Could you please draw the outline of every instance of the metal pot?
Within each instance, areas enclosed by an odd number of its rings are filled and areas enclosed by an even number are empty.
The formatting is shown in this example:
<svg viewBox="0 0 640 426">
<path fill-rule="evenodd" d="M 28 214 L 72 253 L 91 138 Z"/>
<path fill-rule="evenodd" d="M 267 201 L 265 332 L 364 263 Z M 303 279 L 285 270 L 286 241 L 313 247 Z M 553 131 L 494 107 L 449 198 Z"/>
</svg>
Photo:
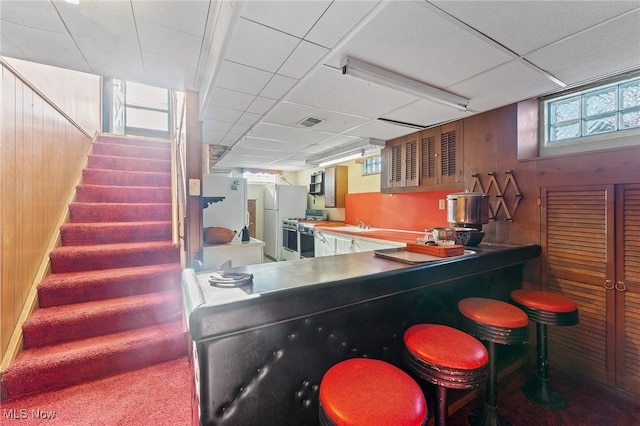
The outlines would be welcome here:
<svg viewBox="0 0 640 426">
<path fill-rule="evenodd" d="M 447 218 L 449 223 L 462 226 L 481 227 L 482 224 L 488 223 L 489 217 L 489 198 L 487 194 L 472 192 L 462 192 L 447 195 Z"/>
<path fill-rule="evenodd" d="M 446 244 L 446 242 L 454 243 L 455 237 L 455 233 L 453 228 L 438 227 L 440 228 L 432 228 L 431 231 L 435 240 L 439 244 Z"/>
</svg>

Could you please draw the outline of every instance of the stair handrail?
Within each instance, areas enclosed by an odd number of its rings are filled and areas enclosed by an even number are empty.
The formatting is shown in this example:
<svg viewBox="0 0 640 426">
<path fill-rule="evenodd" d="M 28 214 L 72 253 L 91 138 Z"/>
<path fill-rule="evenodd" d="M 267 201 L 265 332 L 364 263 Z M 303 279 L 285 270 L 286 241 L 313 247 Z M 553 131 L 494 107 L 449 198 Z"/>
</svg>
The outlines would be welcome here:
<svg viewBox="0 0 640 426">
<path fill-rule="evenodd" d="M 73 125 L 80 131 L 90 139 L 93 139 L 93 135 L 88 131 L 82 127 L 79 123 L 72 118 L 54 102 L 35 86 L 26 78 L 21 74 L 3 58 L 0 56 L 0 63 L 4 67 L 23 83 L 31 89 L 35 93 Z"/>
<path fill-rule="evenodd" d="M 171 139 L 171 169 L 172 217 L 172 244 L 176 247 L 180 245 L 180 205 L 186 205 L 186 185 L 184 177 L 184 155 L 183 150 L 184 124 L 185 102 L 183 102 L 180 109 L 179 118 L 179 122 L 176 116 L 178 114 L 177 110 L 177 106 L 173 108 L 174 119 L 173 123 L 178 123 L 175 133 Z M 177 102 L 177 98 L 174 92 L 172 92 L 174 107 Z"/>
</svg>

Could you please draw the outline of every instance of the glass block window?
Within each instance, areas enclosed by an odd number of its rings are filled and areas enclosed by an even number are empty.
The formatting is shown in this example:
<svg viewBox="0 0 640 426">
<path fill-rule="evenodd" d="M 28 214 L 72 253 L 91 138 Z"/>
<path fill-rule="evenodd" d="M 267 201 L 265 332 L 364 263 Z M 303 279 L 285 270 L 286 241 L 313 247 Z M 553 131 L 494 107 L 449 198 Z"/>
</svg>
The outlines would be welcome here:
<svg viewBox="0 0 640 426">
<path fill-rule="evenodd" d="M 561 96 L 544 100 L 543 104 L 545 120 L 544 139 L 545 146 L 551 147 L 568 142 L 581 142 L 581 140 L 594 140 L 594 137 L 632 129 L 640 129 L 640 76 L 625 80 L 614 82 Z M 602 140 L 607 138 L 598 138 Z"/>
<path fill-rule="evenodd" d="M 362 163 L 361 168 L 361 175 L 366 175 L 377 174 L 381 173 L 381 156 L 376 156 L 365 159 Z"/>
</svg>

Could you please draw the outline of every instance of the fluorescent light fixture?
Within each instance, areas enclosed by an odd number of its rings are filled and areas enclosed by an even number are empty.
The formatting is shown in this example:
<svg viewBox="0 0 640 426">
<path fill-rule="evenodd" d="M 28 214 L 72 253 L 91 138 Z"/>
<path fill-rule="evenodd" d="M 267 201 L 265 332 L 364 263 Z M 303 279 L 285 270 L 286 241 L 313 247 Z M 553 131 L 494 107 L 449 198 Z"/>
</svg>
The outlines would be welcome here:
<svg viewBox="0 0 640 426">
<path fill-rule="evenodd" d="M 344 57 L 341 62 L 342 75 L 347 75 L 361 80 L 397 90 L 418 97 L 431 101 L 436 102 L 461 110 L 466 111 L 470 100 L 454 94 L 381 68 L 359 60 L 349 57 Z"/>
<path fill-rule="evenodd" d="M 353 143 L 339 147 L 333 148 L 310 157 L 306 161 L 307 164 L 321 167 L 348 161 L 379 152 L 381 148 L 385 146 L 385 141 L 379 139 L 369 138 L 367 139 L 362 139 Z"/>
</svg>

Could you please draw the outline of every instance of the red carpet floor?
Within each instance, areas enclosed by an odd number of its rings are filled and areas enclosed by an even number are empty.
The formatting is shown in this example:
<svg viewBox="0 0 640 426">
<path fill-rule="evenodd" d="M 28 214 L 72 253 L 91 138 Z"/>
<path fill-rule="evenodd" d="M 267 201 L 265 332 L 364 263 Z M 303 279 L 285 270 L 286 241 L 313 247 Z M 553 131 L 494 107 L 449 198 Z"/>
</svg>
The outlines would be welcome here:
<svg viewBox="0 0 640 426">
<path fill-rule="evenodd" d="M 36 410 L 54 411 L 62 424 L 189 424 L 191 418 L 190 397 L 191 369 L 187 364 L 187 335 L 183 320 L 180 285 L 181 271 L 179 248 L 171 244 L 170 145 L 162 141 L 146 140 L 100 136 L 95 142 L 74 201 L 69 207 L 69 222 L 61 227 L 61 245 L 50 253 L 51 274 L 38 285 L 39 308 L 23 324 L 24 350 L 2 374 L 2 423 L 25 416 L 36 423 Z"/>
</svg>

